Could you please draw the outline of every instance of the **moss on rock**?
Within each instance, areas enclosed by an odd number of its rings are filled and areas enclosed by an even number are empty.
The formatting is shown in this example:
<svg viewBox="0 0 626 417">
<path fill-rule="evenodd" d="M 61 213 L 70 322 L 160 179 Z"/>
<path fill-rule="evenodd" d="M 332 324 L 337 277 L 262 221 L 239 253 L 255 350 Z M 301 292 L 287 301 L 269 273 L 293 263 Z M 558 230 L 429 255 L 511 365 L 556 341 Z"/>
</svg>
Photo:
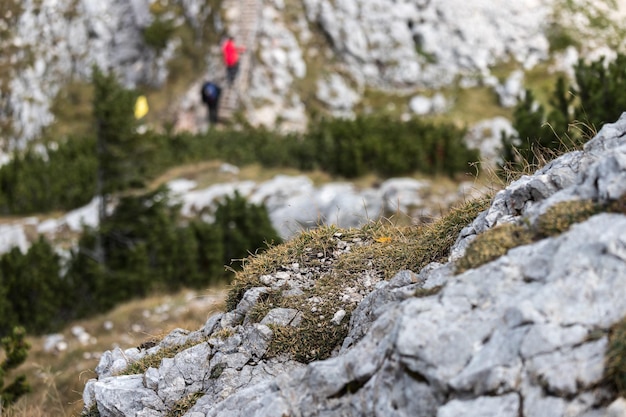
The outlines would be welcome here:
<svg viewBox="0 0 626 417">
<path fill-rule="evenodd" d="M 514 224 L 507 224 L 491 229 L 477 236 L 475 240 L 469 245 L 464 256 L 456 263 L 456 272 L 460 273 L 472 268 L 474 268 L 496 259 L 507 253 L 512 248 L 532 242 L 532 233 L 526 228 L 522 226 Z"/>
</svg>

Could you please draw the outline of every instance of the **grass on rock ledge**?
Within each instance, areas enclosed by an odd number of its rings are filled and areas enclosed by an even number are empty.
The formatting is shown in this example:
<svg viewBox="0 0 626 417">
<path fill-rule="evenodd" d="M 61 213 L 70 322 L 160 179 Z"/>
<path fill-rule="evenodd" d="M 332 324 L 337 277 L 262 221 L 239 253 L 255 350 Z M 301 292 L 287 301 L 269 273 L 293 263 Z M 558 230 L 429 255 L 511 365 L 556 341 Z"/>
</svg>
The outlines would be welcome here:
<svg viewBox="0 0 626 417">
<path fill-rule="evenodd" d="M 504 255 L 510 250 L 516 247 L 532 243 L 547 237 L 556 236 L 566 231 L 573 225 L 584 221 L 593 215 L 603 212 L 626 214 L 626 195 L 617 200 L 601 204 L 590 200 L 579 200 L 563 201 L 552 206 L 531 225 L 523 218 L 520 223 L 504 224 L 486 231 L 476 237 L 467 248 L 464 256 L 456 262 L 455 269 L 456 273 L 461 273 L 469 269 L 475 268 L 494 260 Z"/>
<path fill-rule="evenodd" d="M 330 357 L 333 351 L 339 347 L 347 334 L 350 314 L 359 303 L 349 301 L 351 296 L 362 297 L 373 289 L 375 282 L 389 279 L 402 270 L 418 271 L 430 262 L 447 262 L 449 250 L 457 238 L 460 231 L 490 204 L 490 196 L 485 196 L 452 209 L 443 217 L 430 224 L 415 226 L 396 226 L 385 220 L 368 224 L 359 229 L 341 229 L 329 226 L 305 232 L 288 242 L 271 248 L 262 254 L 251 257 L 246 261 L 244 268 L 235 275 L 226 302 L 227 310 L 234 310 L 248 289 L 270 285 L 262 281 L 262 277 L 282 272 L 299 273 L 310 277 L 312 284 L 301 287 L 302 293 L 289 295 L 284 287 L 271 289 L 249 312 L 249 317 L 254 321 L 261 321 L 271 309 L 286 308 L 297 310 L 303 317 L 297 326 L 270 325 L 274 334 L 266 356 L 271 357 L 283 354 L 289 354 L 298 361 L 305 363 Z M 346 314 L 339 324 L 332 324 L 331 319 L 341 309 Z"/>
</svg>

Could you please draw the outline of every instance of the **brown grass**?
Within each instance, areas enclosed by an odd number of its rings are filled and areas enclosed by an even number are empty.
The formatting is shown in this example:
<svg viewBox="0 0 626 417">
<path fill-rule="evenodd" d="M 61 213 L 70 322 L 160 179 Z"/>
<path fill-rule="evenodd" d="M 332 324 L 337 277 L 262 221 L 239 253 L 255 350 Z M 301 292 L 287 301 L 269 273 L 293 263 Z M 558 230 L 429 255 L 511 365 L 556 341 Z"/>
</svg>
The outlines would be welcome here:
<svg viewBox="0 0 626 417">
<path fill-rule="evenodd" d="M 99 360 L 96 355 L 117 346 L 123 349 L 135 347 L 152 338 L 161 338 L 176 328 L 199 329 L 209 316 L 224 309 L 225 288 L 219 287 L 195 292 L 186 289 L 175 294 L 156 294 L 145 299 L 132 301 L 119 306 L 107 313 L 88 319 L 69 324 L 62 332 L 69 345 L 67 350 L 56 354 L 45 352 L 43 348 L 44 337 L 28 337 L 32 346 L 27 362 L 17 369 L 15 373 L 26 373 L 29 382 L 34 391 L 21 399 L 10 409 L 4 414 L 11 417 L 72 417 L 79 416 L 83 407 L 82 396 L 84 385 L 88 379 L 96 377 L 94 370 Z M 71 327 L 76 325 L 84 327 L 87 332 L 96 338 L 97 342 L 83 347 L 71 333 Z M 104 321 L 112 321 L 113 329 L 109 331 L 104 328 Z"/>
<path fill-rule="evenodd" d="M 271 248 L 262 254 L 249 258 L 244 268 L 236 274 L 227 299 L 227 310 L 233 310 L 247 289 L 264 285 L 260 281 L 261 276 L 279 271 L 286 265 L 296 262 L 303 268 L 314 271 L 314 285 L 304 289 L 301 295 L 283 296 L 280 290 L 272 290 L 254 306 L 248 318 L 259 321 L 273 308 L 286 308 L 298 310 L 302 315 L 302 320 L 298 327 L 271 325 L 274 334 L 266 355 L 270 357 L 286 353 L 302 363 L 328 358 L 346 336 L 348 329 L 349 318 L 355 305 L 340 300 L 343 288 L 361 288 L 360 280 L 365 275 L 379 279 L 390 279 L 398 272 L 406 269 L 418 271 L 427 264 L 435 261 L 444 262 L 461 229 L 471 222 L 477 214 L 488 206 L 490 198 L 485 197 L 465 203 L 451 210 L 441 218 L 431 224 L 418 226 L 398 226 L 385 220 L 370 223 L 358 229 L 344 229 L 328 226 L 305 232 L 284 244 Z M 335 256 L 338 240 L 345 242 L 358 242 L 348 251 Z M 341 307 L 346 314 L 341 324 L 329 326 L 328 322 Z M 307 300 L 320 299 L 314 310 L 307 307 Z"/>
</svg>

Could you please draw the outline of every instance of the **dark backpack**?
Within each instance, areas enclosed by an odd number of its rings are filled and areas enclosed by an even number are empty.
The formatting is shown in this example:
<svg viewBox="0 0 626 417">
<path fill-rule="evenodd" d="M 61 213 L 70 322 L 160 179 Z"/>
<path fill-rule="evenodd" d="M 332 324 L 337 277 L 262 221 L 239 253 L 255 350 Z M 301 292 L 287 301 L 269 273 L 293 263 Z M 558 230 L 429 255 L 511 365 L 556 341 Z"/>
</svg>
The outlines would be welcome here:
<svg viewBox="0 0 626 417">
<path fill-rule="evenodd" d="M 220 88 L 213 83 L 208 82 L 203 85 L 202 90 L 202 101 L 205 103 L 214 102 L 218 99 L 220 92 Z"/>
</svg>

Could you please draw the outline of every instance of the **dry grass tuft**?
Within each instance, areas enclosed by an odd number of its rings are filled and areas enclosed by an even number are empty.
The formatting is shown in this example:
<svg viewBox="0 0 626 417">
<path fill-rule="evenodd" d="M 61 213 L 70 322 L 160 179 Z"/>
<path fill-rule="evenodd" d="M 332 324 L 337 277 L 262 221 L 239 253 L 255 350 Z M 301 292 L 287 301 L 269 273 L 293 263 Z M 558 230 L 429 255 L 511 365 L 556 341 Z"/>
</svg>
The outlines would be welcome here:
<svg viewBox="0 0 626 417">
<path fill-rule="evenodd" d="M 243 269 L 237 273 L 232 283 L 227 302 L 227 310 L 234 310 L 247 289 L 264 286 L 259 277 L 288 269 L 287 265 L 298 263 L 300 269 L 315 270 L 314 284 L 299 295 L 282 296 L 282 289 L 275 289 L 264 295 L 248 314 L 248 319 L 259 322 L 274 308 L 286 308 L 298 310 L 303 315 L 299 326 L 269 325 L 274 334 L 266 355 L 271 357 L 286 353 L 302 363 L 328 358 L 340 345 L 347 333 L 350 315 L 357 304 L 345 301 L 346 289 L 353 289 L 358 293 L 364 294 L 371 291 L 363 281 L 373 282 L 390 279 L 398 272 L 406 269 L 418 271 L 430 262 L 447 260 L 450 249 L 462 228 L 469 224 L 480 212 L 488 207 L 490 196 L 465 203 L 431 224 L 416 226 L 397 226 L 385 220 L 370 223 L 359 229 L 339 229 L 333 226 L 323 227 L 303 233 L 290 241 L 250 258 Z M 340 324 L 331 324 L 331 319 L 340 309 L 346 313 Z M 338 241 L 350 243 L 350 250 L 337 254 Z M 317 300 L 312 308 L 311 299 Z"/>
<path fill-rule="evenodd" d="M 456 262 L 455 269 L 455 273 L 461 273 L 469 269 L 477 267 L 500 257 L 507 253 L 512 248 L 526 244 L 531 243 L 533 239 L 532 233 L 528 229 L 523 226 L 512 224 L 506 224 L 501 226 L 494 228 L 478 236 L 468 247 L 464 256 Z"/>
<path fill-rule="evenodd" d="M 605 362 L 604 379 L 607 384 L 615 391 L 618 396 L 626 396 L 626 317 L 613 326 L 609 333 L 609 344 L 605 356 Z"/>
<path fill-rule="evenodd" d="M 601 211 L 601 207 L 597 204 L 590 200 L 577 200 L 573 201 L 567 201 L 556 204 L 548 209 L 546 213 L 539 218 L 535 226 L 538 235 L 546 237 L 558 235 L 569 229 L 572 225 L 583 221 L 595 214 Z"/>
<path fill-rule="evenodd" d="M 160 366 L 161 362 L 164 358 L 173 358 L 177 354 L 196 345 L 203 342 L 203 340 L 191 340 L 183 344 L 161 348 L 156 353 L 148 355 L 129 365 L 127 369 L 123 371 L 120 375 L 143 374 L 149 367 L 157 368 Z"/>
<path fill-rule="evenodd" d="M 540 146 L 532 146 L 531 151 L 534 162 L 530 162 L 521 154 L 517 148 L 512 148 L 513 156 L 513 160 L 504 164 L 501 168 L 499 175 L 502 179 L 502 186 L 509 184 L 525 175 L 531 175 L 546 165 L 551 161 L 566 153 L 582 150 L 585 143 L 598 134 L 594 125 L 580 121 L 576 121 L 568 124 L 568 133 L 564 137 L 560 137 L 554 130 L 552 126 L 547 123 L 545 124 L 553 131 L 554 139 L 557 144 L 556 148 L 551 148 Z"/>
<path fill-rule="evenodd" d="M 171 410 L 169 410 L 165 417 L 180 417 L 184 415 L 190 408 L 194 406 L 198 399 L 205 395 L 202 393 L 193 393 L 183 398 L 176 403 Z"/>
<path fill-rule="evenodd" d="M 476 268 L 507 253 L 510 249 L 537 241 L 544 238 L 558 235 L 568 230 L 572 225 L 583 222 L 590 217 L 601 212 L 613 212 L 626 214 L 626 195 L 618 200 L 612 201 L 602 204 L 589 200 L 578 200 L 564 201 L 556 204 L 551 207 L 531 225 L 523 224 L 507 224 L 488 230 L 477 237 L 468 247 L 464 256 L 456 262 L 455 273 L 461 273 L 469 269 Z"/>
</svg>

